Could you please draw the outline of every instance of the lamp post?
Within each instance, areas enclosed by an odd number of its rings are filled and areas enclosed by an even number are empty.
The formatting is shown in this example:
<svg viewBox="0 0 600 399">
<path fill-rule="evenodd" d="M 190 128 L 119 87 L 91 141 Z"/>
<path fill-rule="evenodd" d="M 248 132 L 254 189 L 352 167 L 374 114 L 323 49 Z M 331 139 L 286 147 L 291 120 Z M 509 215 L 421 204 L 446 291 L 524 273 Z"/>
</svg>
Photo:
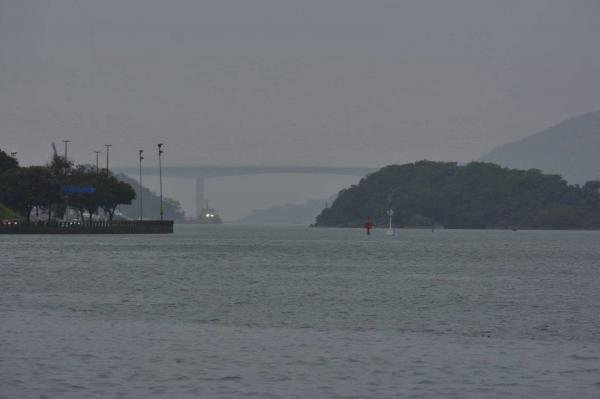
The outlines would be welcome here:
<svg viewBox="0 0 600 399">
<path fill-rule="evenodd" d="M 96 173 L 99 174 L 99 153 L 102 151 L 95 150 L 94 152 L 96 155 Z"/>
<path fill-rule="evenodd" d="M 68 144 L 71 140 L 62 140 L 64 144 L 64 158 L 65 166 L 64 164 L 65 170 L 64 168 L 65 177 L 67 176 L 68 172 L 67 150 Z M 65 218 L 67 223 L 71 222 L 70 221 L 69 206 L 69 195 L 67 192 L 65 195 Z"/>
<path fill-rule="evenodd" d="M 389 218 L 389 224 L 387 232 L 386 230 L 386 235 L 391 236 L 393 236 L 395 233 L 392 223 L 392 218 L 394 214 L 393 208 L 392 210 L 391 207 L 386 213 L 388 214 Z"/>
<path fill-rule="evenodd" d="M 143 201 L 142 196 L 143 198 L 142 189 L 143 189 L 142 182 L 142 161 L 144 158 L 142 154 L 143 154 L 143 150 L 139 150 L 139 195 L 140 217 L 140 221 L 144 220 L 143 219 Z"/>
<path fill-rule="evenodd" d="M 113 145 L 109 144 L 105 144 L 106 150 L 106 170 L 107 176 L 109 173 L 109 148 Z"/>
<path fill-rule="evenodd" d="M 67 151 L 68 143 L 71 141 L 69 140 L 62 140 L 64 144 L 64 154 L 65 162 L 67 162 Z"/>
<path fill-rule="evenodd" d="M 162 166 L 161 157 L 163 153 L 162 146 L 163 146 L 162 142 L 157 145 L 158 147 L 159 171 L 159 177 L 160 199 L 160 219 L 162 222 L 164 213 L 163 204 L 163 199 L 162 178 Z"/>
</svg>

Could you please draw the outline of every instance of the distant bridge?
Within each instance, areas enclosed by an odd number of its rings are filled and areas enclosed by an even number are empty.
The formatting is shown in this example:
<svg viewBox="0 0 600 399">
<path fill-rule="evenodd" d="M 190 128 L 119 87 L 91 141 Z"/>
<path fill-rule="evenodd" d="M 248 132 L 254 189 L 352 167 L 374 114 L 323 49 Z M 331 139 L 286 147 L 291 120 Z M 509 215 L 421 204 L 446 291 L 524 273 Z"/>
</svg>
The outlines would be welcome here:
<svg viewBox="0 0 600 399">
<path fill-rule="evenodd" d="M 210 178 L 233 176 L 264 174 L 324 174 L 354 176 L 361 177 L 376 170 L 375 168 L 353 167 L 331 167 L 309 166 L 182 166 L 178 167 L 163 167 L 162 171 L 162 175 L 168 177 L 190 178 L 196 180 L 196 209 L 198 216 L 205 204 L 205 179 Z M 122 168 L 112 168 L 113 171 L 123 173 L 134 176 L 139 173 L 139 168 L 124 167 Z M 158 167 L 144 167 L 142 171 L 143 175 L 158 176 L 159 172 Z"/>
</svg>

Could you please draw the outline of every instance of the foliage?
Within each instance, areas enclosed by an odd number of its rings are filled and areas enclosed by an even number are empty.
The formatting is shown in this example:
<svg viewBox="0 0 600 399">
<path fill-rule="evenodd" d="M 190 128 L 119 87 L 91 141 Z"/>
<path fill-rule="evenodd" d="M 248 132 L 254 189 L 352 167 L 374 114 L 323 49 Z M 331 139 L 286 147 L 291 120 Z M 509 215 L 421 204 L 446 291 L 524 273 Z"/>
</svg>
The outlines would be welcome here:
<svg viewBox="0 0 600 399">
<path fill-rule="evenodd" d="M 5 158 L 0 150 L 0 162 L 8 168 L 0 174 L 0 201 L 19 212 L 29 221 L 32 208 L 46 210 L 50 221 L 52 216 L 61 215 L 67 207 L 77 209 L 82 219 L 86 210 L 89 214 L 89 219 L 101 209 L 112 219 L 117 207 L 122 204 L 130 204 L 137 194 L 130 185 L 120 181 L 111 174 L 103 173 L 97 173 L 94 168 L 86 165 L 75 166 L 60 156 L 54 156 L 51 162 L 44 166 L 18 167 L 17 160 L 4 162 Z M 60 191 L 62 186 L 90 187 L 95 189 L 95 193 L 71 193 L 65 194 Z"/>
<path fill-rule="evenodd" d="M 64 179 L 68 176 L 71 171 L 73 167 L 73 163 L 67 160 L 63 157 L 56 155 L 54 155 L 51 162 L 48 164 L 46 166 L 54 177 L 60 180 Z"/>
<path fill-rule="evenodd" d="M 135 190 L 128 184 L 118 180 L 117 178 L 112 175 L 101 174 L 97 182 L 96 193 L 99 205 L 109 217 L 110 220 L 112 221 L 116 208 L 121 204 L 131 204 L 132 201 L 136 196 Z"/>
<path fill-rule="evenodd" d="M 21 218 L 19 216 L 16 212 L 9 208 L 5 205 L 1 203 L 0 204 L 0 220 L 7 219 L 17 219 Z"/>
<path fill-rule="evenodd" d="M 90 187 L 97 188 L 100 176 L 94 169 L 87 165 L 80 165 L 70 171 L 69 175 L 65 177 L 65 184 L 69 186 L 82 187 Z M 81 220 L 84 220 L 84 212 L 88 212 L 90 222 L 92 219 L 94 214 L 96 214 L 101 204 L 96 193 L 72 193 L 68 195 L 68 202 L 70 206 L 78 210 L 80 214 Z"/>
<path fill-rule="evenodd" d="M 11 156 L 2 150 L 0 148 L 0 174 L 10 169 L 16 168 L 19 166 L 18 163 L 17 159 Z"/>
<path fill-rule="evenodd" d="M 13 168 L 3 173 L 0 185 L 0 201 L 20 212 L 29 222 L 31 210 L 37 206 L 49 206 L 59 200 L 60 196 L 60 187 L 58 181 L 55 179 L 47 168 L 39 166 L 32 166 L 21 168 Z"/>
<path fill-rule="evenodd" d="M 323 210 L 316 220 L 316 226 L 361 226 L 368 217 L 372 216 L 377 224 L 384 225 L 387 220 L 386 209 L 395 209 L 394 224 L 408 226 L 417 223 L 435 223 L 450 228 L 600 228 L 600 182 L 588 182 L 582 187 L 567 184 L 559 175 L 547 175 L 536 169 L 524 170 L 507 169 L 494 164 L 479 162 L 473 162 L 463 166 L 452 163 L 421 161 L 416 163 L 388 166 L 362 179 L 359 184 L 341 191 L 331 207 Z"/>
</svg>

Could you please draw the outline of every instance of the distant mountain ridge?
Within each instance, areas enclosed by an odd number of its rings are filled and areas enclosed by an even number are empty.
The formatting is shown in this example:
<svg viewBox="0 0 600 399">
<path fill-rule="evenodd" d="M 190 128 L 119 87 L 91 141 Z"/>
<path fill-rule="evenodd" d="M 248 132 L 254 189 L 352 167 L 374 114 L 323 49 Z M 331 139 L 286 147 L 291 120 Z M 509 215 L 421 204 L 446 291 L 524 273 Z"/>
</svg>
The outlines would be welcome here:
<svg viewBox="0 0 600 399">
<path fill-rule="evenodd" d="M 313 223 L 317 215 L 327 206 L 328 200 L 310 200 L 302 204 L 288 204 L 281 206 L 275 206 L 254 211 L 249 215 L 232 223 L 247 224 L 272 224 L 295 225 L 303 225 L 307 226 Z"/>
<path fill-rule="evenodd" d="M 540 168 L 543 172 L 561 174 L 564 178 L 573 183 L 582 183 L 586 181 L 600 179 L 600 110 L 568 119 L 554 126 L 520 140 L 499 146 L 480 158 L 480 161 L 491 162 L 507 167 L 521 169 Z"/>
</svg>

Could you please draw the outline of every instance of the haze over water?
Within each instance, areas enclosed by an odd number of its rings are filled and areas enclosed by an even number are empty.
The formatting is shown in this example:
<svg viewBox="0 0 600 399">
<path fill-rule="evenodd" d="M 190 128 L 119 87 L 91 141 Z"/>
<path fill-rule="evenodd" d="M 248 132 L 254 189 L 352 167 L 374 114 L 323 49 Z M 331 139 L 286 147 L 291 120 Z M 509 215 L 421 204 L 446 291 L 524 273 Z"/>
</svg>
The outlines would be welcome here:
<svg viewBox="0 0 600 399">
<path fill-rule="evenodd" d="M 361 230 L 222 226 L 178 226 L 173 236 L 52 236 L 4 236 L 0 242 L 0 397 L 308 397 L 331 398 L 353 397 L 560 398 L 597 398 L 600 394 L 600 282 L 597 277 L 600 232 L 400 230 L 395 238 L 386 237 L 380 229 L 368 238 Z"/>
</svg>

